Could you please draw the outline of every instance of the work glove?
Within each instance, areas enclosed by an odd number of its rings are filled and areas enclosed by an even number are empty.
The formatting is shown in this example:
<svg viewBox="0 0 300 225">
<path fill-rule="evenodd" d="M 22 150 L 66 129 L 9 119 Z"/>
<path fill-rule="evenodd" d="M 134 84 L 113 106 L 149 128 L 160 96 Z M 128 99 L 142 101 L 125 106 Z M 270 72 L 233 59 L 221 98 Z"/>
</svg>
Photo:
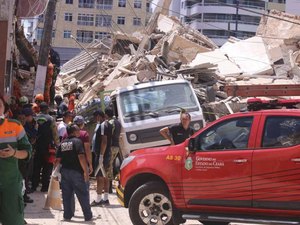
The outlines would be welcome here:
<svg viewBox="0 0 300 225">
<path fill-rule="evenodd" d="M 99 166 L 103 166 L 103 155 L 100 154 L 99 159 L 99 163 L 98 161 Z"/>
</svg>

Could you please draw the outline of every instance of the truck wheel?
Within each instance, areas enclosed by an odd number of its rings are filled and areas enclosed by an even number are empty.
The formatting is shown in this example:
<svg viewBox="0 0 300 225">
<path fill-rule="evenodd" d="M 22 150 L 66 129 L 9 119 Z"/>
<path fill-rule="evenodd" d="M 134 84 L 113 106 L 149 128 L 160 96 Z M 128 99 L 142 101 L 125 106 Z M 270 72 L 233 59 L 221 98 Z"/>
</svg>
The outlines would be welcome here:
<svg viewBox="0 0 300 225">
<path fill-rule="evenodd" d="M 134 225 L 144 225 L 149 224 L 153 225 L 158 224 L 170 225 L 174 225 L 173 220 L 173 212 L 172 203 L 169 196 L 168 192 L 165 187 L 158 182 L 150 182 L 143 185 L 136 190 L 133 194 L 130 200 L 129 205 L 129 213 L 131 220 Z"/>
<path fill-rule="evenodd" d="M 222 222 L 208 221 L 198 221 L 200 222 L 204 225 L 227 225 L 230 223 L 226 222 Z"/>
</svg>

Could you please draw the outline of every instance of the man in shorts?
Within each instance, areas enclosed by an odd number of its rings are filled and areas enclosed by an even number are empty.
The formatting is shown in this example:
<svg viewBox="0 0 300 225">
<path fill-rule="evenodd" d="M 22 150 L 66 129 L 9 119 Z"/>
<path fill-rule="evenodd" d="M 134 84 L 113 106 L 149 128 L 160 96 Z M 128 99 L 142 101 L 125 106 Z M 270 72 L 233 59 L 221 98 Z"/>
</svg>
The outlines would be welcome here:
<svg viewBox="0 0 300 225">
<path fill-rule="evenodd" d="M 105 115 L 102 111 L 101 111 L 99 115 L 101 124 L 100 125 L 96 132 L 95 143 L 95 147 L 96 159 L 98 162 L 98 164 L 96 168 L 103 168 L 105 171 L 105 173 L 107 173 L 109 169 L 109 165 L 111 153 L 111 145 L 112 129 L 112 125 L 106 120 Z M 109 191 L 109 179 L 105 176 L 107 175 L 103 173 L 101 169 L 98 170 L 96 169 L 95 174 L 97 182 L 97 198 L 91 204 L 91 206 L 95 206 L 108 205 L 109 203 L 108 197 Z M 102 197 L 102 191 L 104 191 L 103 199 Z"/>
</svg>

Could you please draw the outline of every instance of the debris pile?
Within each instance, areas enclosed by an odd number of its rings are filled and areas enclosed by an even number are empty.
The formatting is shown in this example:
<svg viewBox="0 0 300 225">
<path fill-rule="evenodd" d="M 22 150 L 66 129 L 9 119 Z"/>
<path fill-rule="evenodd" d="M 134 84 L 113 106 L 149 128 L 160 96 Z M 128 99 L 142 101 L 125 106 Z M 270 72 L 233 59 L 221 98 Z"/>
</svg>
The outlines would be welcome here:
<svg viewBox="0 0 300 225">
<path fill-rule="evenodd" d="M 255 37 L 244 40 L 240 40 L 232 37 L 220 48 L 214 44 L 211 40 L 199 32 L 181 24 L 176 18 L 166 16 L 159 13 L 153 15 L 145 30 L 137 32 L 131 35 L 117 33 L 113 35 L 111 41 L 95 41 L 88 47 L 88 51 L 82 53 L 62 66 L 62 74 L 58 91 L 64 95 L 80 91 L 81 93 L 77 106 L 82 106 L 97 96 L 101 91 L 112 90 L 118 87 L 123 87 L 128 85 L 153 79 L 187 79 L 191 81 L 201 104 L 207 103 L 208 111 L 216 105 L 220 105 L 225 115 L 241 109 L 235 106 L 234 102 L 238 103 L 242 100 L 227 95 L 226 91 L 228 86 L 286 84 L 300 84 L 300 70 L 299 66 L 300 60 L 300 21 L 299 17 L 276 11 L 271 11 L 270 16 L 263 16 Z"/>
</svg>

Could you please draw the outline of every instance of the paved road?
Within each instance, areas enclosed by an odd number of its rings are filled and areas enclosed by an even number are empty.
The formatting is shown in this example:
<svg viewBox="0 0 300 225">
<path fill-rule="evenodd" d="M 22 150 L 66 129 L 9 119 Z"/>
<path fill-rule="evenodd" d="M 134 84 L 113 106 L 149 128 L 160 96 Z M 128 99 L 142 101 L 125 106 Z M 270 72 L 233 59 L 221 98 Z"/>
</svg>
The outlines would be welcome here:
<svg viewBox="0 0 300 225">
<path fill-rule="evenodd" d="M 73 217 L 71 222 L 67 222 L 63 221 L 63 211 L 53 210 L 47 210 L 43 209 L 46 200 L 47 194 L 38 191 L 29 195 L 34 199 L 34 203 L 28 204 L 25 209 L 25 218 L 26 222 L 30 225 L 61 225 L 59 224 L 68 225 L 88 224 L 115 225 L 132 225 L 128 214 L 128 210 L 120 206 L 118 202 L 115 194 L 110 194 L 109 198 L 110 202 L 110 206 L 102 207 L 93 207 L 92 209 L 95 220 L 90 222 L 84 222 L 83 214 L 82 214 L 80 206 L 76 198 L 76 207 L 75 216 Z M 92 201 L 96 195 L 95 188 L 94 184 L 92 182 L 90 194 Z M 201 224 L 196 221 L 188 221 L 184 224 L 186 225 Z"/>
</svg>

